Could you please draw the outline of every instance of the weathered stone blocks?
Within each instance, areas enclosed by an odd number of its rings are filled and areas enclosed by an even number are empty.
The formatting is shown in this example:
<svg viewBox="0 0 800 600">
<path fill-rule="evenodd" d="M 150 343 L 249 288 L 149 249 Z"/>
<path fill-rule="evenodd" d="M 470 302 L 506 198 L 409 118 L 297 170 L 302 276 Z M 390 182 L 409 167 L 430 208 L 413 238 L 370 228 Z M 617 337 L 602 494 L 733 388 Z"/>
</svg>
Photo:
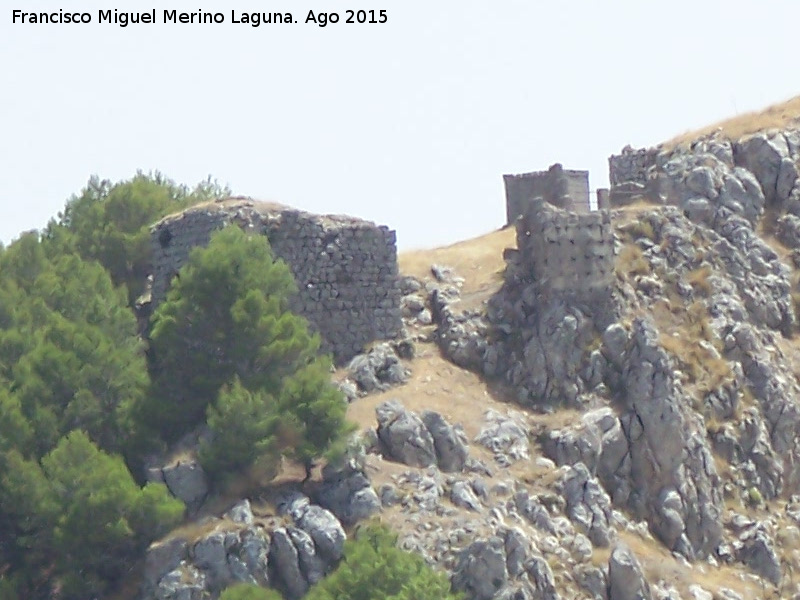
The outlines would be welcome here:
<svg viewBox="0 0 800 600">
<path fill-rule="evenodd" d="M 529 277 L 551 291 L 567 291 L 581 295 L 595 288 L 608 288 L 612 285 L 614 270 L 614 251 L 613 232 L 609 212 L 597 211 L 587 214 L 579 214 L 562 211 L 554 207 L 541 198 L 533 199 L 527 210 L 517 222 L 517 240 L 520 262 L 530 268 Z"/>
<path fill-rule="evenodd" d="M 225 201 L 196 206 L 176 215 L 165 218 L 152 227 L 153 262 L 152 309 L 165 299 L 171 279 L 187 261 L 192 248 L 207 245 L 213 232 L 233 223 L 249 232 L 266 235 L 276 257 L 285 261 L 294 275 L 298 292 L 292 302 L 292 309 L 303 315 L 322 336 L 324 350 L 332 352 L 336 363 L 343 363 L 362 351 L 365 345 L 374 340 L 395 338 L 402 327 L 395 232 L 387 227 L 347 216 L 315 215 L 278 204 L 257 202 L 248 199 L 234 198 Z"/>
<path fill-rule="evenodd" d="M 518 217 L 526 213 L 530 204 L 534 198 L 541 198 L 553 205 L 569 211 L 581 213 L 590 212 L 588 171 L 572 170 L 563 169 L 559 163 L 553 165 L 546 171 L 503 176 L 506 190 L 507 224 L 514 224 Z"/>
</svg>

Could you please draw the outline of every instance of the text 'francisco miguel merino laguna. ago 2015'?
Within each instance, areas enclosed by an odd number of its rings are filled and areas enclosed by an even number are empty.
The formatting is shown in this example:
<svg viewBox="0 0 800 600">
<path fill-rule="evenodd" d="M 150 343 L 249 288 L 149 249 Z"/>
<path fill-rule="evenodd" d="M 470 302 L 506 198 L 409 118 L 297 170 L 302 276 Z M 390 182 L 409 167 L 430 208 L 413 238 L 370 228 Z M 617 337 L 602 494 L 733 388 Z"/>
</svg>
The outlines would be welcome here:
<svg viewBox="0 0 800 600">
<path fill-rule="evenodd" d="M 379 24 L 386 23 L 388 19 L 386 10 L 347 10 L 340 14 L 335 12 L 316 12 L 310 9 L 303 19 L 297 20 L 291 12 L 242 12 L 234 9 L 230 11 L 230 21 L 223 12 L 212 12 L 199 10 L 191 12 L 180 12 L 176 10 L 164 9 L 159 12 L 155 9 L 147 11 L 129 12 L 113 9 L 96 11 L 96 21 L 92 12 L 72 12 L 61 9 L 49 12 L 31 12 L 14 9 L 12 13 L 12 24 L 89 24 L 94 22 L 102 24 L 112 24 L 124 27 L 130 25 L 162 23 L 167 24 L 220 24 L 224 23 L 243 24 L 258 27 L 263 24 L 311 23 L 321 27 L 337 23 Z M 163 19 L 158 20 L 159 13 Z"/>
</svg>

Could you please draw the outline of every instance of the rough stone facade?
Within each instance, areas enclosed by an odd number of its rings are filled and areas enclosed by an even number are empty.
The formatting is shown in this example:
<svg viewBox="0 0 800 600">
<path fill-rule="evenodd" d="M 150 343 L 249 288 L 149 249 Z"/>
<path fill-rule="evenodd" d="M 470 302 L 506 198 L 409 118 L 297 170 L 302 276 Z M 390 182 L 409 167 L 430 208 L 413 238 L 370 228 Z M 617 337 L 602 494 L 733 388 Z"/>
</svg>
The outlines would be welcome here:
<svg viewBox="0 0 800 600">
<path fill-rule="evenodd" d="M 564 291 L 582 295 L 600 288 L 608 288 L 612 285 L 614 273 L 614 238 L 609 211 L 597 211 L 586 214 L 578 214 L 559 210 L 540 198 L 532 200 L 528 209 L 517 223 L 517 243 L 522 265 L 529 265 L 531 279 L 553 291 Z"/>
<path fill-rule="evenodd" d="M 572 170 L 566 170 L 558 163 L 553 165 L 546 171 L 528 173 L 516 175 L 504 175 L 506 194 L 507 223 L 512 224 L 522 215 L 526 213 L 530 204 L 534 198 L 543 198 L 546 202 L 563 209 L 578 213 L 586 213 L 590 212 L 588 171 Z"/>
<path fill-rule="evenodd" d="M 292 301 L 293 310 L 306 317 L 323 338 L 323 349 L 332 353 L 337 363 L 345 362 L 362 351 L 365 345 L 374 340 L 395 338 L 402 327 L 395 232 L 383 226 L 347 216 L 315 215 L 273 203 L 263 203 L 240 198 L 198 206 L 159 222 L 152 227 L 153 263 L 152 300 L 153 310 L 165 297 L 171 280 L 187 260 L 192 248 L 207 245 L 213 232 L 233 223 L 248 231 L 266 235 L 276 256 L 284 260 L 294 275 L 298 291 Z"/>
<path fill-rule="evenodd" d="M 643 185 L 647 183 L 647 171 L 656 164 L 656 159 L 658 152 L 658 148 L 650 148 L 634 149 L 630 146 L 626 146 L 619 155 L 613 155 L 609 157 L 609 180 L 612 187 L 629 182 L 634 182 Z"/>
</svg>

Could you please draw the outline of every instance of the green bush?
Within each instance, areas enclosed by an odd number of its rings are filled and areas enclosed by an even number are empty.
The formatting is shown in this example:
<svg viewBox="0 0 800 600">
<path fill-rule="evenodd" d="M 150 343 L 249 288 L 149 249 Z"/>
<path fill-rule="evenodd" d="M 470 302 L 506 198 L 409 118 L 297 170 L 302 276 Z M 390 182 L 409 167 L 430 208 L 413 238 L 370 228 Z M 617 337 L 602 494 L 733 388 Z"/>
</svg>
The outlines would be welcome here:
<svg viewBox="0 0 800 600">
<path fill-rule="evenodd" d="M 397 537 L 384 528 L 372 525 L 361 530 L 355 541 L 348 541 L 345 546 L 344 558 L 337 569 L 310 590 L 304 600 L 457 600 L 461 596 L 451 593 L 447 576 L 431 569 L 419 555 L 403 551 L 396 546 Z"/>
<path fill-rule="evenodd" d="M 12 578 L 8 578 L 4 576 L 0 576 L 0 600 L 19 600 L 20 596 L 17 590 L 18 588 L 17 584 Z"/>
<path fill-rule="evenodd" d="M 331 383 L 330 371 L 331 363 L 327 358 L 321 358 L 303 367 L 286 379 L 280 393 L 280 438 L 291 442 L 282 447 L 285 454 L 305 465 L 308 478 L 314 458 L 324 455 L 333 458 L 344 452 L 346 440 L 355 429 L 355 425 L 349 424 L 346 420 L 347 403 L 341 391 Z"/>
<path fill-rule="evenodd" d="M 44 249 L 47 244 L 34 235 L 25 235 L 0 255 L 0 382 L 6 381 L 21 415 L 33 430 L 34 448 L 17 446 L 25 454 L 33 452 L 38 458 L 49 451 L 61 436 L 74 429 L 83 429 L 106 450 L 119 450 L 123 436 L 118 426 L 118 411 L 123 403 L 137 403 L 147 390 L 148 374 L 141 342 L 137 339 L 135 318 L 127 307 L 124 293 L 113 285 L 106 271 L 97 263 L 84 261 L 75 255 L 59 255 L 49 259 Z"/>
<path fill-rule="evenodd" d="M 281 595 L 274 590 L 265 588 L 250 584 L 238 584 L 224 590 L 218 600 L 282 600 Z"/>
<path fill-rule="evenodd" d="M 164 485 L 137 486 L 121 457 L 106 452 L 130 450 L 129 431 L 136 421 L 132 418 L 149 388 L 149 373 L 134 314 L 129 307 L 129 294 L 136 295 L 150 266 L 149 225 L 160 216 L 189 204 L 228 193 L 209 181 L 191 191 L 159 176 L 138 175 L 129 181 L 114 185 L 94 179 L 42 233 L 26 233 L 8 247 L 0 247 L 0 536 L 2 540 L 0 562 L 0 599 L 45 597 L 82 598 L 104 594 L 140 555 L 146 545 L 182 518 L 183 505 L 169 496 Z"/>
<path fill-rule="evenodd" d="M 221 478 L 230 473 L 240 471 L 250 466 L 258 459 L 277 460 L 274 433 L 278 416 L 274 399 L 263 391 L 248 392 L 237 378 L 231 386 L 227 386 L 221 391 L 215 404 L 209 406 L 207 422 L 212 433 L 212 440 L 201 448 L 200 456 L 203 467 L 209 475 L 216 479 Z"/>
</svg>

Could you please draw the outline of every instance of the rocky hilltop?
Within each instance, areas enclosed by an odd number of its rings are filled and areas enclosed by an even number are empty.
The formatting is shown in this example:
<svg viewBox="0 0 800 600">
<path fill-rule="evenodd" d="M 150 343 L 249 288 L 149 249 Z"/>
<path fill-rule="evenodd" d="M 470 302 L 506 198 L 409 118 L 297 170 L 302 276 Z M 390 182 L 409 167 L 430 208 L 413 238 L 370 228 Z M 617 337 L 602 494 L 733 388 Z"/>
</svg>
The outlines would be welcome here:
<svg viewBox="0 0 800 600">
<path fill-rule="evenodd" d="M 800 598 L 800 584 L 793 575 L 800 564 L 800 343 L 797 311 L 800 264 L 800 129 L 780 128 L 732 136 L 724 129 L 653 149 L 627 150 L 612 159 L 609 209 L 576 215 L 533 197 L 510 228 L 446 248 L 400 254 L 396 295 L 403 318 L 403 335 L 374 344 L 334 375 L 350 403 L 348 416 L 360 426 L 359 442 L 341 464 L 327 466 L 303 486 L 289 471 L 249 498 L 209 498 L 189 441 L 173 457 L 150 471 L 190 505 L 197 520 L 153 545 L 148 551 L 141 598 L 164 600 L 215 598 L 232 581 L 247 581 L 278 588 L 289 598 L 299 598 L 340 560 L 344 541 L 363 520 L 376 517 L 399 533 L 401 546 L 421 555 L 469 599 L 703 599 Z"/>
</svg>

